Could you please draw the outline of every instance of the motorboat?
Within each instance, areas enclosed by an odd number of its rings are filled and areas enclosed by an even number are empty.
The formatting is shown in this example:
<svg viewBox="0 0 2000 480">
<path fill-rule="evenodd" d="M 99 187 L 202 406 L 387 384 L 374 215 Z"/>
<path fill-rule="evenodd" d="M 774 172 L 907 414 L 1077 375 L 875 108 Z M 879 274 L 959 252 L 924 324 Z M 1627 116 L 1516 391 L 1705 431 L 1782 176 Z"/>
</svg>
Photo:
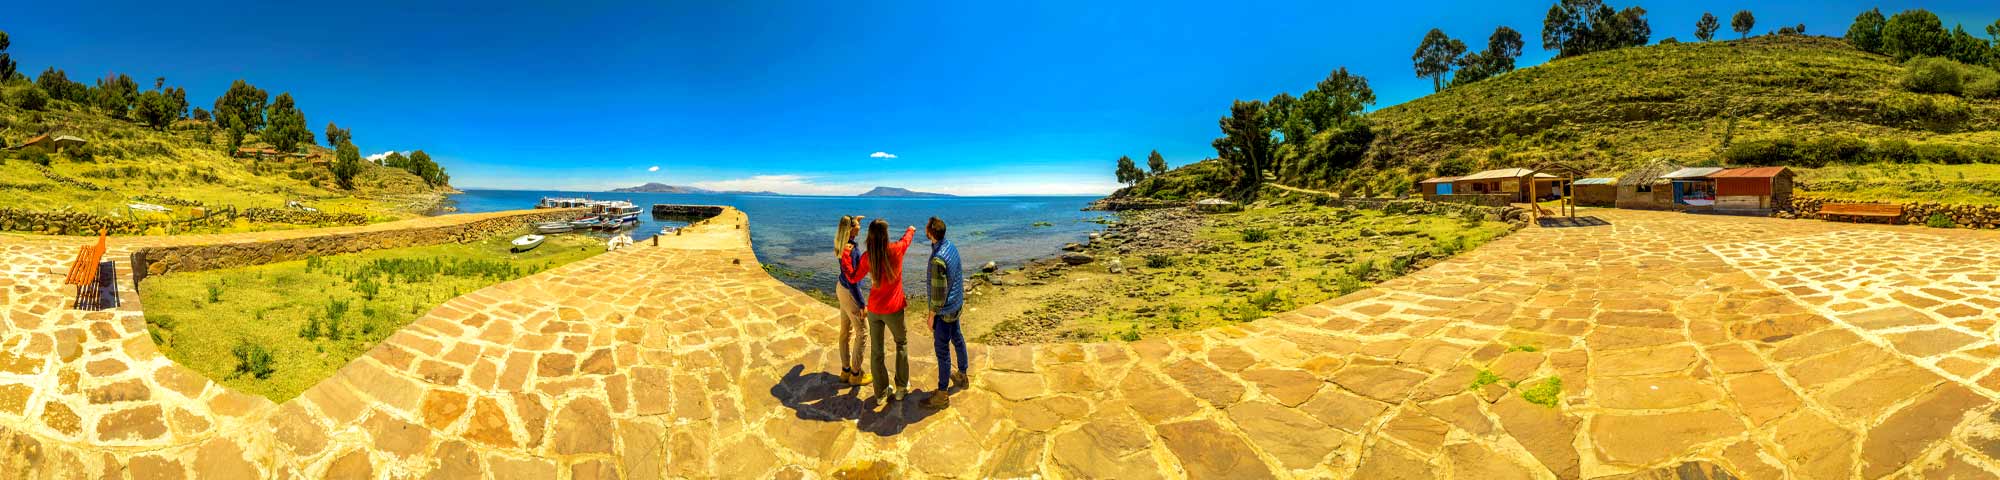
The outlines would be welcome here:
<svg viewBox="0 0 2000 480">
<path fill-rule="evenodd" d="M 567 233 L 572 231 L 576 228 L 567 222 L 558 221 L 556 222 L 549 222 L 537 224 L 535 228 L 536 232 L 542 234 L 550 234 Z"/>
<path fill-rule="evenodd" d="M 593 229 L 598 228 L 601 224 L 601 220 L 597 217 L 592 216 L 575 219 L 567 222 L 573 229 Z"/>
<path fill-rule="evenodd" d="M 518 237 L 511 242 L 513 246 L 511 251 L 520 252 L 530 250 L 542 244 L 546 238 L 542 235 L 530 234 Z"/>
<path fill-rule="evenodd" d="M 611 223 L 622 224 L 639 224 L 639 217 L 642 211 L 640 207 L 628 201 L 610 201 L 602 203 L 596 210 L 600 217 Z"/>
</svg>

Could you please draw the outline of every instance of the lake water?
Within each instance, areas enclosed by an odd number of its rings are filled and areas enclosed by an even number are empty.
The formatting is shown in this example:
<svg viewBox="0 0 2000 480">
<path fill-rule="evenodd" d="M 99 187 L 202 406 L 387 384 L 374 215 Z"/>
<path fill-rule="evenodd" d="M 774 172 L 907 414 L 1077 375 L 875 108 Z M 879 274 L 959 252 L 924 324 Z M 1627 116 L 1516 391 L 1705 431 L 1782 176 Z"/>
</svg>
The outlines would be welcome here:
<svg viewBox="0 0 2000 480">
<path fill-rule="evenodd" d="M 530 209 L 543 197 L 582 197 L 600 200 L 627 200 L 645 209 L 640 226 L 627 232 L 639 243 L 660 231 L 661 227 L 685 223 L 650 216 L 651 204 L 730 205 L 748 214 L 753 248 L 759 262 L 784 268 L 776 277 L 798 288 L 833 291 L 838 262 L 832 253 L 834 229 L 839 216 L 857 214 L 890 221 L 892 237 L 899 236 L 906 225 L 919 227 L 905 260 L 905 272 L 920 272 L 929 247 L 921 228 L 929 217 L 938 216 L 948 223 L 948 235 L 959 248 L 963 264 L 969 273 L 990 260 L 1009 267 L 1032 259 L 1059 254 L 1062 244 L 1083 241 L 1088 233 L 1103 229 L 1098 220 L 1112 218 L 1111 213 L 1080 210 L 1097 197 L 962 197 L 926 198 L 842 197 L 480 190 L 472 190 L 450 197 L 461 213 Z M 906 273 L 905 286 L 913 291 L 922 288 L 921 274 Z"/>
</svg>

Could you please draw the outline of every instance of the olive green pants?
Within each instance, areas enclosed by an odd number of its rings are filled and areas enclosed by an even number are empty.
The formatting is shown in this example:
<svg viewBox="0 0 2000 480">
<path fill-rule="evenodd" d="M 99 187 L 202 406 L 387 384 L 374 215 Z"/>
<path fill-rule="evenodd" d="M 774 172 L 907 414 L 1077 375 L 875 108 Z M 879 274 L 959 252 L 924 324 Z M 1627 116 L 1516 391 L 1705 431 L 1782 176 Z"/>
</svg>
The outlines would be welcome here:
<svg viewBox="0 0 2000 480">
<path fill-rule="evenodd" d="M 885 352 L 886 344 L 883 338 L 885 328 L 892 337 L 896 352 L 895 359 L 894 385 L 900 391 L 907 391 L 908 385 L 909 369 L 905 320 L 905 312 L 899 311 L 890 315 L 868 313 L 870 339 L 869 343 L 873 389 L 878 394 L 888 393 L 890 379 L 885 362 Z"/>
</svg>

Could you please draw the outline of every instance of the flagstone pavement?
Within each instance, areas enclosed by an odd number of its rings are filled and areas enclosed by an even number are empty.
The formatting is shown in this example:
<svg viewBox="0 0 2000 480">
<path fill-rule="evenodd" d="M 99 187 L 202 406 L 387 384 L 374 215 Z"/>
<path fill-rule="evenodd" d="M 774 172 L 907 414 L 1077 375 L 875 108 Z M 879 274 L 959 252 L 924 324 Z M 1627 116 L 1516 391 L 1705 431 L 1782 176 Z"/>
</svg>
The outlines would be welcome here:
<svg viewBox="0 0 2000 480">
<path fill-rule="evenodd" d="M 31 478 L 586 478 L 882 476 L 1112 478 L 1994 478 L 2000 464 L 2000 341 L 2000 235 L 1990 232 L 1585 209 L 1609 226 L 1530 229 L 1378 287 L 1254 322 L 1136 342 L 972 348 L 974 380 L 941 412 L 914 405 L 928 393 L 873 411 L 824 372 L 837 369 L 835 312 L 764 274 L 750 252 L 745 216 L 734 210 L 655 247 L 643 244 L 465 295 L 440 306 L 298 398 L 281 404 L 229 390 L 158 354 L 132 294 L 122 310 L 83 313 L 66 309 L 62 273 L 81 238 L 0 236 L 0 471 Z M 113 241 L 114 254 L 142 244 L 227 241 L 315 234 L 311 231 Z M 936 384 L 927 335 L 912 337 L 913 386 L 927 391 Z M 441 217 L 366 227 L 393 228 L 457 220 Z"/>
</svg>

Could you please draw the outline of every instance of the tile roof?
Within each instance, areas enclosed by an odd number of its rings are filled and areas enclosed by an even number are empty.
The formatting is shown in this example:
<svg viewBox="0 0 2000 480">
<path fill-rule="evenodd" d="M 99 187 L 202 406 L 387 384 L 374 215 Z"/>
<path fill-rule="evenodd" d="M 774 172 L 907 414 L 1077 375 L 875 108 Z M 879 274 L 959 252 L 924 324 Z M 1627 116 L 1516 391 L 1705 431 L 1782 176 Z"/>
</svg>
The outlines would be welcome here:
<svg viewBox="0 0 2000 480">
<path fill-rule="evenodd" d="M 1723 170 L 1709 175 L 1709 178 L 1773 178 L 1786 171 L 1786 167 L 1759 167 L 1755 168 L 1736 168 Z"/>
</svg>

